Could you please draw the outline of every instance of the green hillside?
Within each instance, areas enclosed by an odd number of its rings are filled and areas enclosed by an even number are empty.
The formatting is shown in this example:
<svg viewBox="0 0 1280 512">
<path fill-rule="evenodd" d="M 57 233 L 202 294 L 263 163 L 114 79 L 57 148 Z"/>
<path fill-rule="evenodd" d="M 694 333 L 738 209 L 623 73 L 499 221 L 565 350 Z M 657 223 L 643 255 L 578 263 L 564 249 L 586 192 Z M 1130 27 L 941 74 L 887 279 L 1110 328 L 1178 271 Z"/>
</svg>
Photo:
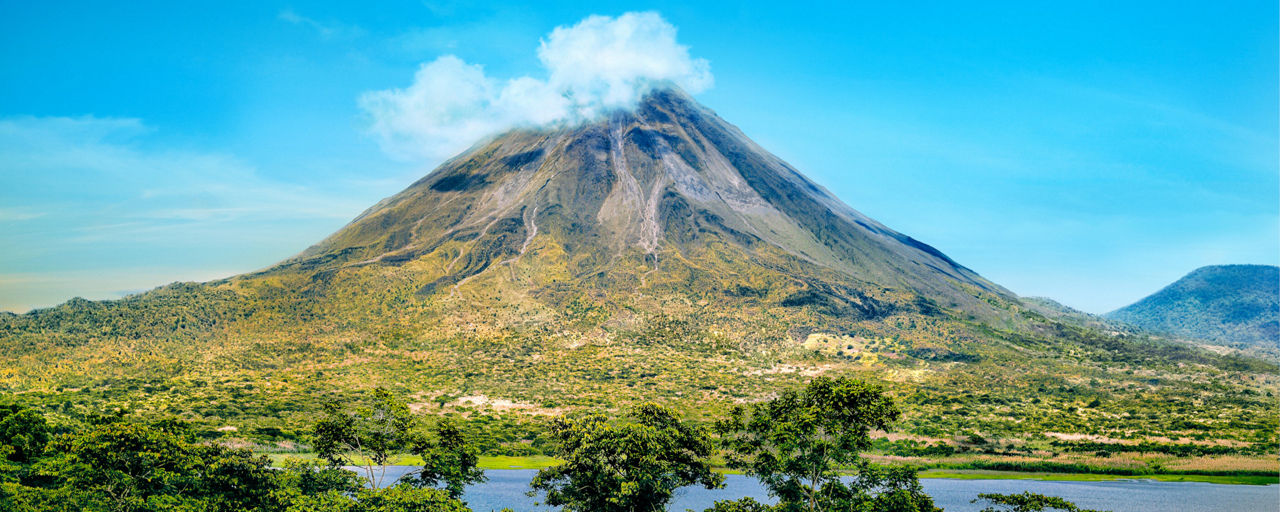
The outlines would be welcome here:
<svg viewBox="0 0 1280 512">
<path fill-rule="evenodd" d="M 1248 346 L 1276 349 L 1280 339 L 1280 267 L 1264 265 L 1222 265 L 1199 268 L 1161 290 L 1133 304 L 1107 314 L 1108 318 L 1128 323 L 1155 332 L 1237 346 Z"/>
<path fill-rule="evenodd" d="M 907 438 L 885 448 L 887 453 L 931 453 L 930 443 L 997 457 L 1051 457 L 1063 464 L 1092 464 L 1095 451 L 1049 444 L 1079 438 L 1229 446 L 1224 455 L 1255 458 L 1275 445 L 1280 368 L 1269 362 L 1096 328 L 1039 305 L 1029 305 L 935 249 L 858 213 L 679 91 L 659 91 L 633 111 L 581 126 L 512 132 L 478 145 L 367 212 L 321 243 L 268 270 L 206 283 L 179 283 L 117 301 L 74 300 L 54 308 L 0 317 L 0 391 L 65 421 L 77 423 L 116 406 L 143 416 L 179 416 L 195 424 L 205 438 L 294 450 L 325 399 L 358 395 L 380 385 L 411 399 L 415 413 L 465 416 L 489 455 L 542 453 L 541 425 L 554 415 L 589 410 L 615 410 L 647 399 L 669 404 L 696 421 L 719 417 L 734 404 L 759 400 L 821 375 L 857 377 L 883 383 L 904 407 Z M 1108 459 L 1120 465 L 1152 462 Z"/>
</svg>

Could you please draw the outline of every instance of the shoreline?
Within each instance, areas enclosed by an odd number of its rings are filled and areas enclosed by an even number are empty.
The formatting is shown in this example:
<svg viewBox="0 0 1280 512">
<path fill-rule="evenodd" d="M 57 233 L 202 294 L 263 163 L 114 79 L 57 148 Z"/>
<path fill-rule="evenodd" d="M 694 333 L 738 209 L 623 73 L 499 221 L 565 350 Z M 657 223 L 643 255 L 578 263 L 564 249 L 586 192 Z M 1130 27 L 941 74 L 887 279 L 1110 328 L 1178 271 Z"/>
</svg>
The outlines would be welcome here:
<svg viewBox="0 0 1280 512">
<path fill-rule="evenodd" d="M 1013 471 L 929 469 L 919 472 L 919 479 L 991 480 L 1030 480 L 1080 482 L 1133 481 L 1143 480 L 1173 483 L 1207 483 L 1225 485 L 1273 485 L 1280 484 L 1280 473 L 1274 476 L 1234 475 L 1159 474 L 1139 475 L 1118 475 L 1086 473 L 1017 472 Z"/>
<path fill-rule="evenodd" d="M 1142 475 L 1121 475 L 1093 473 L 1037 472 L 965 469 L 930 468 L 920 470 L 919 478 L 967 480 L 986 480 L 990 479 L 1089 482 L 1133 480 L 1147 480 L 1163 482 L 1192 482 L 1231 485 L 1263 485 L 1280 484 L 1280 471 L 1271 476 L 1253 475 L 1205 475 L 1174 473 L 1161 473 Z M 539 469 L 553 466 L 559 462 L 548 456 L 481 456 L 479 466 L 484 470 Z M 716 471 L 723 474 L 741 474 L 741 472 L 722 467 L 715 467 Z"/>
<path fill-rule="evenodd" d="M 1229 485 L 1271 485 L 1280 484 L 1280 471 L 1271 476 L 1253 475 L 1215 475 L 1175 474 L 1118 475 L 1093 473 L 1038 472 L 1003 471 L 995 470 L 933 468 L 920 470 L 919 477 L 923 479 L 982 480 L 1031 480 L 1077 482 L 1133 481 L 1144 480 L 1175 483 L 1181 482 Z M 548 456 L 537 455 L 533 456 L 480 456 L 478 467 L 484 470 L 537 470 L 557 465 L 560 461 Z M 316 457 L 310 453 L 288 454 L 267 454 L 277 463 L 279 459 L 292 457 L 308 459 Z M 420 461 L 410 457 L 393 458 L 393 465 L 414 465 Z M 715 471 L 725 474 L 742 474 L 724 467 L 717 467 Z"/>
</svg>

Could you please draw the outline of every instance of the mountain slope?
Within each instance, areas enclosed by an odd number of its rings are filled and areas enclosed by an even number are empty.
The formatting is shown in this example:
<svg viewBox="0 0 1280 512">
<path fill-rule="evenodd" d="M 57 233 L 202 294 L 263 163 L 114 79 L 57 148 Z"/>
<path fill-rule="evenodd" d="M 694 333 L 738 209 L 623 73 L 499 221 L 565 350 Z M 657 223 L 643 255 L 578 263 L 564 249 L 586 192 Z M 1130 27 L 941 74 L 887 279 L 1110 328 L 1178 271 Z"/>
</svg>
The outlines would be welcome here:
<svg viewBox="0 0 1280 512">
<path fill-rule="evenodd" d="M 1156 332 L 1228 344 L 1245 346 L 1276 347 L 1280 342 L 1280 268 L 1266 265 L 1225 265 L 1202 267 L 1155 293 L 1133 304 L 1109 313 L 1105 316 Z"/>
<path fill-rule="evenodd" d="M 281 268 L 329 269 L 357 265 L 401 265 L 446 248 L 457 253 L 419 294 L 452 288 L 500 265 L 514 264 L 551 244 L 576 257 L 563 269 L 576 279 L 621 289 L 643 288 L 653 273 L 662 273 L 667 262 L 704 264 L 696 253 L 712 245 L 737 253 L 735 260 L 804 282 L 835 279 L 861 288 L 868 284 L 911 292 L 988 318 L 996 312 L 974 295 L 984 292 L 1010 297 L 1005 291 L 931 247 L 888 228 L 850 208 L 679 91 L 665 90 L 650 94 L 635 112 L 619 112 L 605 121 L 557 131 L 518 130 L 479 145 L 452 160 L 402 192 L 379 203 L 338 232 Z M 844 297 L 811 283 L 789 300 L 844 301 Z"/>
<path fill-rule="evenodd" d="M 1257 388 L 1279 391 L 1271 364 L 1058 320 L 1050 311 L 1030 306 L 940 252 L 855 211 L 679 91 L 652 93 L 634 110 L 575 127 L 517 130 L 484 141 L 363 214 L 322 242 L 267 270 L 211 282 L 175 284 L 117 301 L 73 300 L 59 307 L 0 317 L 0 348 L 9 359 L 0 368 L 0 389 L 73 418 L 114 407 L 184 416 L 213 438 L 233 429 L 284 443 L 328 398 L 355 395 L 379 385 L 413 397 L 415 410 L 468 415 L 482 402 L 505 423 L 578 409 L 618 408 L 637 401 L 659 400 L 700 418 L 714 417 L 733 404 L 768 396 L 822 374 L 845 374 L 884 382 L 902 399 L 909 430 L 929 437 L 971 432 L 1196 433 L 1206 425 L 1222 425 L 1221 435 L 1247 442 L 1272 439 L 1275 417 Z M 525 450 L 532 437 L 494 436 L 514 451 Z M 1207 385 L 1231 395 L 1229 401 L 1202 396 Z M 1170 399 L 1199 405 L 1166 412 Z"/>
</svg>

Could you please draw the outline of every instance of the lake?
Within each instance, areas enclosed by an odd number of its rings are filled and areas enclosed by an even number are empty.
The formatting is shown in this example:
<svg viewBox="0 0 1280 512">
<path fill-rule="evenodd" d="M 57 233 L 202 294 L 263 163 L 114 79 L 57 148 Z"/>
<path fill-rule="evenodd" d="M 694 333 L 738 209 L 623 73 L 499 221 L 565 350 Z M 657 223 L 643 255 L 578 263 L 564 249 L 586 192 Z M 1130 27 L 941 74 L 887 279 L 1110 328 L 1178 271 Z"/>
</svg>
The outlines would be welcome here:
<svg viewBox="0 0 1280 512">
<path fill-rule="evenodd" d="M 1280 485 L 1257 486 L 1139 480 L 1128 480 L 1101 482 L 1082 482 L 1019 480 L 977 480 L 921 479 L 925 491 L 934 498 L 935 504 L 950 512 L 980 511 L 983 505 L 969 503 L 979 493 L 1017 493 L 1028 491 L 1063 498 L 1085 508 L 1123 512 L 1217 512 L 1222 511 L 1245 512 L 1274 512 L 1280 509 Z M 556 508 L 536 506 L 537 499 L 524 495 L 536 470 L 488 470 L 488 483 L 468 487 L 464 499 L 472 509 L 483 512 L 508 508 L 521 512 L 552 511 Z M 768 501 L 767 494 L 755 479 L 739 475 L 727 475 L 726 488 L 715 490 L 688 488 L 680 490 L 668 511 L 702 510 L 711 506 L 714 501 L 750 496 L 760 501 Z M 387 482 L 415 468 L 407 466 L 388 467 Z"/>
</svg>

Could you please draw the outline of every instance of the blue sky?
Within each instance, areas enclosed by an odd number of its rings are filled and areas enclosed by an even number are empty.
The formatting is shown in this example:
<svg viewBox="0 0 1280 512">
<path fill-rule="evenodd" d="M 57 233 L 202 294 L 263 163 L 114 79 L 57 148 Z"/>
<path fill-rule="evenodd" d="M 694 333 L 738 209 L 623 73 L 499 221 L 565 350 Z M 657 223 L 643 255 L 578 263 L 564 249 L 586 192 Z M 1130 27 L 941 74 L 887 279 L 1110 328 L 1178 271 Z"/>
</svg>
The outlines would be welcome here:
<svg viewBox="0 0 1280 512">
<path fill-rule="evenodd" d="M 108 298 L 177 280 L 204 280 L 254 270 L 295 254 L 433 168 L 432 157 L 385 152 L 359 99 L 368 92 L 409 87 L 421 65 L 451 54 L 498 80 L 547 74 L 536 50 L 552 30 L 592 16 L 655 10 L 673 26 L 692 57 L 707 60 L 715 83 L 695 97 L 855 208 L 933 246 L 1018 294 L 1048 296 L 1095 314 L 1131 303 L 1202 264 L 1277 263 L 1280 258 L 1280 56 L 1276 2 L 1203 4 L 1074 2 L 1045 7 L 1026 3 L 821 5 L 688 2 L 558 4 L 434 2 L 378 2 L 373 8 L 344 3 L 1 2 L 0 12 L 0 308 L 17 311 L 57 304 L 74 296 Z"/>
</svg>

